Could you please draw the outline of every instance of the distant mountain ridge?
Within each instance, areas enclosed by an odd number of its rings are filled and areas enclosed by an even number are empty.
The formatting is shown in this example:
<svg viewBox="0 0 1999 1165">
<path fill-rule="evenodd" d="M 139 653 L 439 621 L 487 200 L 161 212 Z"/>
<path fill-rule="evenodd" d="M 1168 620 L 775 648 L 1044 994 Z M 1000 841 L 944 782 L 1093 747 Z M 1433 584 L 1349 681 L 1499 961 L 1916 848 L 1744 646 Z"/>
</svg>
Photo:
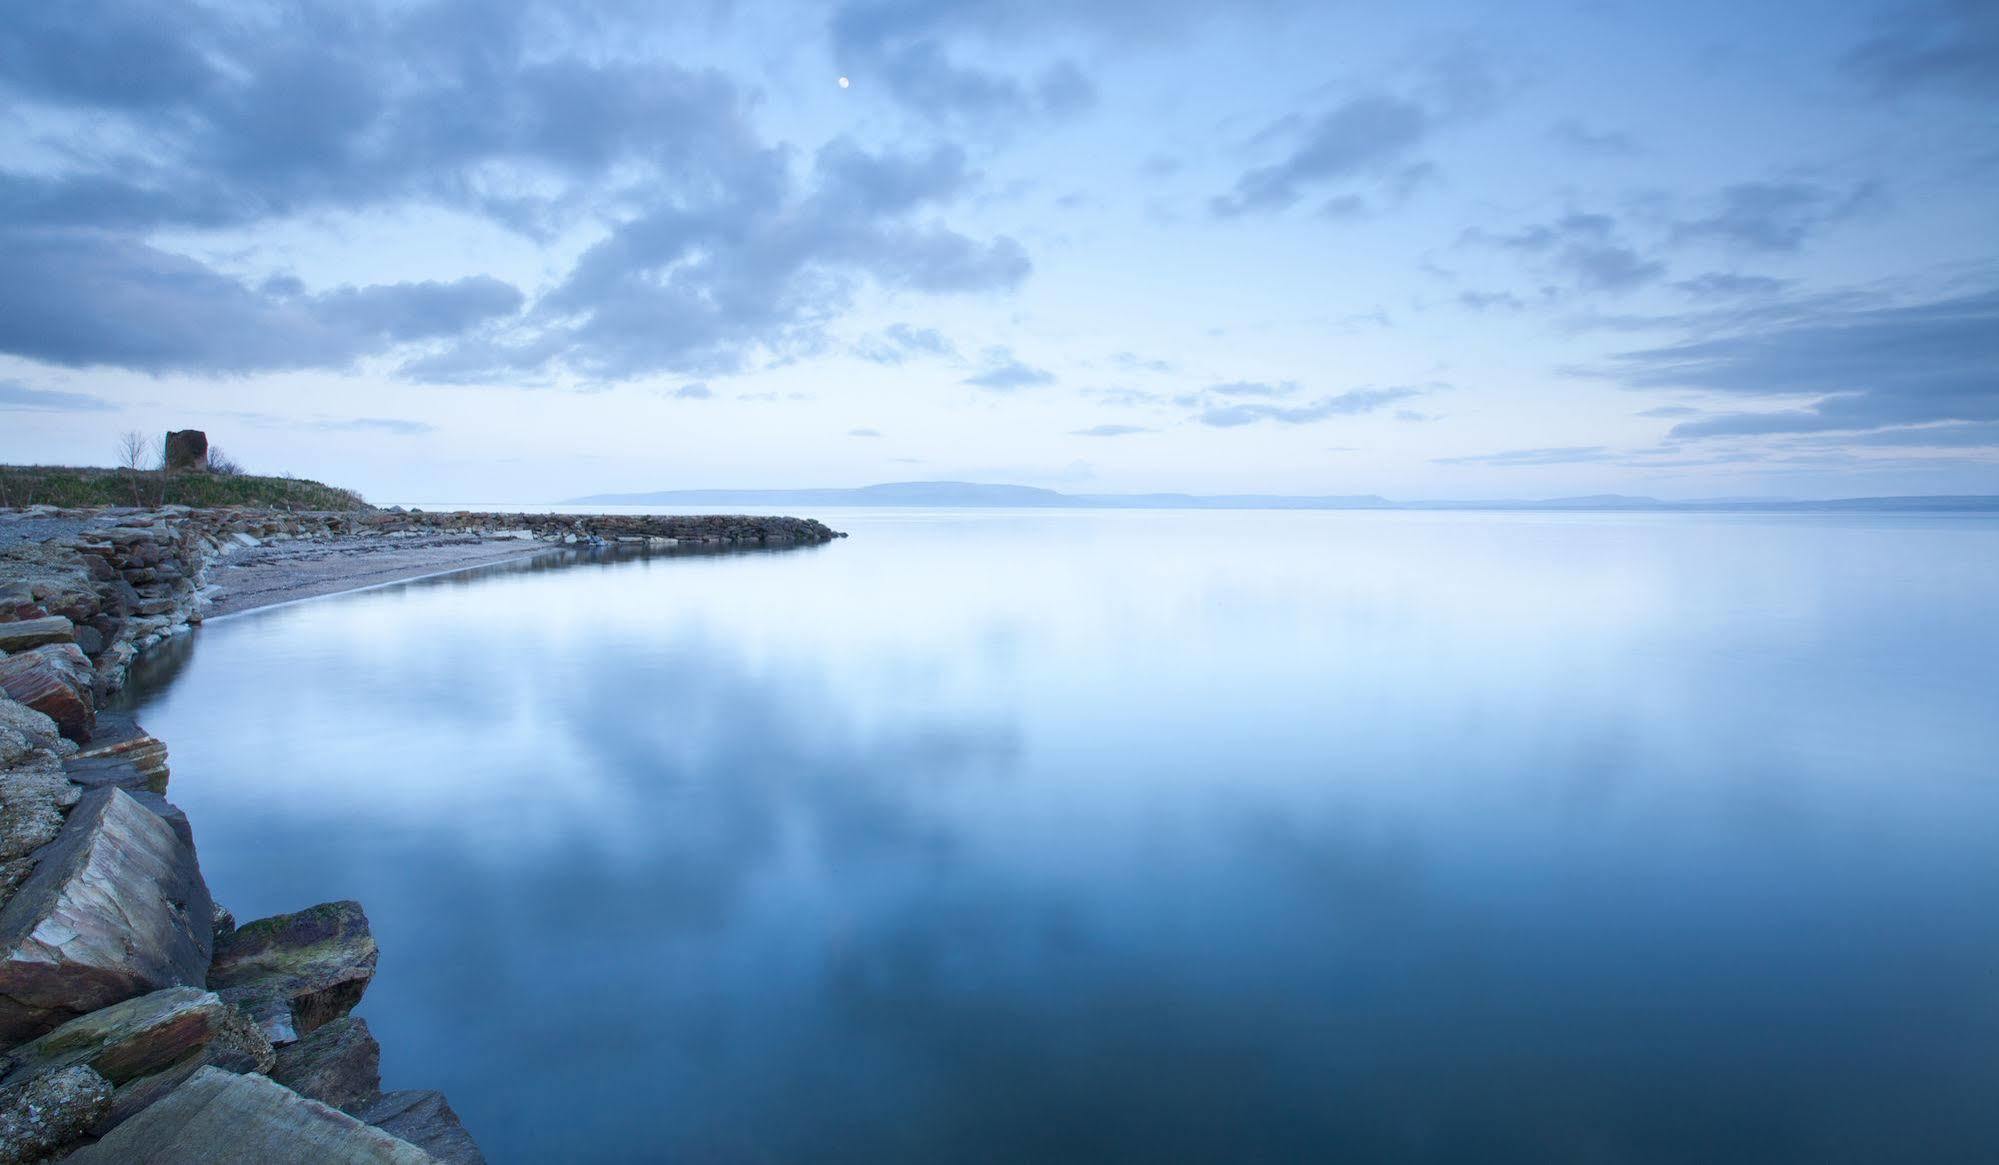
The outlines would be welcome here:
<svg viewBox="0 0 1999 1165">
<path fill-rule="evenodd" d="M 1264 510 L 1558 510 L 1841 512 L 1999 512 L 1999 495 L 1868 497 L 1818 500 L 1733 498 L 1678 501 L 1620 495 L 1602 495 L 1530 500 L 1482 501 L 1397 501 L 1374 495 L 1294 496 L 1290 495 L 1092 494 L 1067 494 L 1039 487 L 946 481 L 888 483 L 856 488 L 764 490 L 686 490 L 591 495 L 566 500 L 563 504 L 722 506 L 799 506 Z"/>
</svg>

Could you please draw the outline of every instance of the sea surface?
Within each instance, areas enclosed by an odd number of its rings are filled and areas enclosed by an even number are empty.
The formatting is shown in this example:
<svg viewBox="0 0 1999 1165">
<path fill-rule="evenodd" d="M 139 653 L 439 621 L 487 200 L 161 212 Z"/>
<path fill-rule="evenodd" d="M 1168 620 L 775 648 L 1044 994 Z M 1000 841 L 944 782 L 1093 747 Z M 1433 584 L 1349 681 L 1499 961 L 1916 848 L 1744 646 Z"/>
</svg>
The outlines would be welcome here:
<svg viewBox="0 0 1999 1165">
<path fill-rule="evenodd" d="M 212 891 L 243 920 L 347 896 L 364 902 L 384 953 L 364 1004 L 390 1088 L 442 1088 L 493 1161 L 924 1161 L 1981 1162 L 1999 1161 L 1999 518 L 1984 516 L 873 510 L 814 513 L 853 537 L 807 550 L 534 563 L 305 602 L 214 622 L 148 670 L 141 717 L 172 748 L 172 797 L 190 813 Z"/>
</svg>

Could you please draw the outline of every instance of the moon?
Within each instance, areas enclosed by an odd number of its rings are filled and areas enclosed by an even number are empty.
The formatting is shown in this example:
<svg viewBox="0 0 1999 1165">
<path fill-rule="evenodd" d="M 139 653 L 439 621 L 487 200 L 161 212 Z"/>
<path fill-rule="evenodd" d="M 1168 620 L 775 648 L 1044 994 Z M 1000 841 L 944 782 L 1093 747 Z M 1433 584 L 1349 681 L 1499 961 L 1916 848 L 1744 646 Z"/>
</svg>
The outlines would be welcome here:
<svg viewBox="0 0 1999 1165">
<path fill-rule="evenodd" d="M 850 79 L 844 75 L 838 78 L 837 84 L 844 90 L 850 86 Z"/>
</svg>

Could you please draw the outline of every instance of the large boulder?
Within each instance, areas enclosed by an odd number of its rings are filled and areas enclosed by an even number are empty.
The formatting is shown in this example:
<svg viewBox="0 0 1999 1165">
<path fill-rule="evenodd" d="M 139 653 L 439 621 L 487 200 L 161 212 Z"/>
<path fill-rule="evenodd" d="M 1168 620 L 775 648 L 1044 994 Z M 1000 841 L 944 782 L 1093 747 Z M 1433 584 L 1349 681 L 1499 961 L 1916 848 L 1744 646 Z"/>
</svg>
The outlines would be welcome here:
<svg viewBox="0 0 1999 1165">
<path fill-rule="evenodd" d="M 356 1115 L 381 1099 L 380 1076 L 380 1048 L 364 1019 L 351 1015 L 335 1019 L 277 1051 L 275 1064 L 268 1073 L 272 1079 L 303 1095 Z"/>
<path fill-rule="evenodd" d="M 108 1082 L 87 1066 L 77 1065 L 0 1089 L 0 1165 L 20 1165 L 43 1161 L 84 1135 L 110 1107 L 113 1092 Z"/>
<path fill-rule="evenodd" d="M 197 866 L 194 852 L 170 824 L 122 789 L 103 788 L 84 793 L 56 838 L 35 856 L 35 868 L 0 912 L 0 1046 L 30 1039 L 82 1014 L 164 987 L 202 984 L 213 950 L 212 903 Z"/>
<path fill-rule="evenodd" d="M 92 686 L 95 674 L 88 658 L 72 642 L 39 647 L 0 658 L 0 694 L 51 717 L 64 737 L 79 742 L 89 741 L 95 722 L 95 707 Z"/>
<path fill-rule="evenodd" d="M 79 1165 L 127 1165 L 138 1160 L 157 1165 L 261 1165 L 271 1162 L 313 1162 L 317 1165 L 425 1165 L 436 1159 L 415 1146 L 326 1105 L 301 1096 L 259 1075 L 237 1075 L 206 1066 L 162 1099 L 64 1160 Z"/>
<path fill-rule="evenodd" d="M 339 901 L 243 924 L 216 942 L 213 963 L 208 969 L 207 984 L 249 1015 L 274 1045 L 288 1044 L 348 1012 L 359 1002 L 374 973 L 378 952 L 365 913 L 356 901 Z"/>
<path fill-rule="evenodd" d="M 425 1090 L 390 1092 L 360 1114 L 361 1119 L 423 1149 L 436 1160 L 454 1165 L 484 1165 L 484 1159 L 475 1142 L 440 1092 Z"/>
</svg>

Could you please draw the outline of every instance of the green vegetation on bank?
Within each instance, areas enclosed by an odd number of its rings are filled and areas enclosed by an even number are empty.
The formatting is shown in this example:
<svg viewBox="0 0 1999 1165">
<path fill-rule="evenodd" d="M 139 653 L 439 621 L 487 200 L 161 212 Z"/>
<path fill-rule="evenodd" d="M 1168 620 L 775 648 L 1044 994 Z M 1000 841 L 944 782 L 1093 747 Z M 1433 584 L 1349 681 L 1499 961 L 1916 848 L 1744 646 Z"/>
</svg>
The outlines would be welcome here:
<svg viewBox="0 0 1999 1165">
<path fill-rule="evenodd" d="M 0 507 L 44 504 L 62 507 L 184 505 L 198 507 L 238 506 L 312 511 L 350 511 L 371 509 L 358 493 L 305 479 L 185 470 L 87 468 L 39 466 L 0 466 Z"/>
</svg>

